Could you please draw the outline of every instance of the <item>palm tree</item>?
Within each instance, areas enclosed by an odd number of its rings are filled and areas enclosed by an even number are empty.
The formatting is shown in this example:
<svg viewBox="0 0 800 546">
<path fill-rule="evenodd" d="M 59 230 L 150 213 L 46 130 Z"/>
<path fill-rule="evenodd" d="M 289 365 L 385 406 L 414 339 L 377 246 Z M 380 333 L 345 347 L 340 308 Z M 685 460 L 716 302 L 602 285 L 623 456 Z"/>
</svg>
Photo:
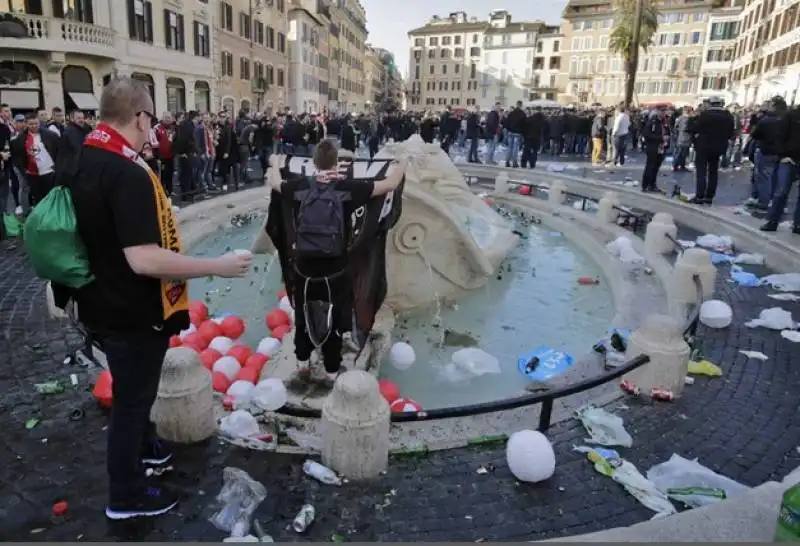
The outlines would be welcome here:
<svg viewBox="0 0 800 546">
<path fill-rule="evenodd" d="M 625 104 L 629 106 L 632 102 L 638 61 L 639 49 L 646 51 L 652 43 L 652 39 L 658 28 L 658 21 L 659 13 L 655 5 L 655 0 L 638 0 L 641 4 L 640 26 L 638 38 L 638 47 L 633 47 L 636 33 L 636 22 L 637 0 L 613 0 L 616 15 L 615 28 L 610 34 L 609 51 L 622 57 L 625 64 L 626 81 L 625 90 Z"/>
</svg>

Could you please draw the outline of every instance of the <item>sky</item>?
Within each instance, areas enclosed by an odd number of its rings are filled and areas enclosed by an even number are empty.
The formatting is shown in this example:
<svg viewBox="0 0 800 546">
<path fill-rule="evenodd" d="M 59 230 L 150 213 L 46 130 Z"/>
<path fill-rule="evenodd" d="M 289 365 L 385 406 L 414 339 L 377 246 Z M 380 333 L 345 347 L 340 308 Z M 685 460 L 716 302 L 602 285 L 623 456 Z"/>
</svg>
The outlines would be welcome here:
<svg viewBox="0 0 800 546">
<path fill-rule="evenodd" d="M 393 2 L 386 0 L 361 0 L 367 13 L 368 42 L 376 46 L 384 48 L 394 53 L 397 67 L 405 77 L 408 71 L 409 50 L 407 31 L 422 26 L 434 15 L 447 16 L 450 12 L 465 11 L 468 17 L 474 16 L 481 20 L 486 20 L 490 11 L 496 9 L 504 9 L 510 12 L 513 21 L 535 20 L 539 19 L 551 24 L 561 23 L 561 14 L 567 0 L 504 0 L 496 5 L 480 0 L 401 0 Z"/>
</svg>

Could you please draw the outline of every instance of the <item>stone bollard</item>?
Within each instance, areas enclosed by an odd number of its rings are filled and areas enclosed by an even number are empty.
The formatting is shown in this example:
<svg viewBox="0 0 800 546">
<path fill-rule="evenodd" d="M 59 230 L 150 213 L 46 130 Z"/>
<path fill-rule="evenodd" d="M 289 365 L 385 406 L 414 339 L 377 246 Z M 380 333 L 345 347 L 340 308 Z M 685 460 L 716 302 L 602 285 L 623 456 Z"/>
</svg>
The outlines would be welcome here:
<svg viewBox="0 0 800 546">
<path fill-rule="evenodd" d="M 653 388 L 669 390 L 677 396 L 682 392 L 687 374 L 690 355 L 690 348 L 683 338 L 682 325 L 674 318 L 669 315 L 649 315 L 640 328 L 631 336 L 626 353 L 631 358 L 641 354 L 647 354 L 650 358 L 650 362 L 627 374 L 621 379 L 631 381 L 645 395 L 649 395 Z"/>
<path fill-rule="evenodd" d="M 557 205 L 562 205 L 564 202 L 564 193 L 567 189 L 567 188 L 564 182 L 560 180 L 555 180 L 550 186 L 548 199 L 550 204 Z"/>
<path fill-rule="evenodd" d="M 389 406 L 380 393 L 377 380 L 372 374 L 361 370 L 352 370 L 343 374 L 337 379 L 331 392 L 324 402 L 322 409 L 322 437 L 323 441 L 322 462 L 334 470 L 351 479 L 362 479 L 376 477 L 388 467 L 390 420 Z"/>
<path fill-rule="evenodd" d="M 159 436 L 169 441 L 180 443 L 195 443 L 206 439 L 215 434 L 217 428 L 214 413 L 214 404 L 211 375 L 207 369 L 202 365 L 196 352 L 190 349 L 181 347 L 168 349 L 164 360 L 157 398 L 151 412 L 151 419 L 155 424 Z"/>
<path fill-rule="evenodd" d="M 615 223 L 618 215 L 617 211 L 614 207 L 619 205 L 619 200 L 617 194 L 611 191 L 606 191 L 598 203 L 597 218 L 602 223 Z"/>
<path fill-rule="evenodd" d="M 677 228 L 671 215 L 663 212 L 658 212 L 653 218 L 646 228 L 645 241 L 645 253 L 652 256 L 670 254 L 675 251 L 675 245 L 668 237 L 677 238 Z"/>
<path fill-rule="evenodd" d="M 508 180 L 509 182 L 508 173 L 502 172 L 495 177 L 494 192 L 503 194 L 508 192 Z"/>
<path fill-rule="evenodd" d="M 674 266 L 671 280 L 670 293 L 674 301 L 681 304 L 698 304 L 696 284 L 693 279 L 694 274 L 699 275 L 703 299 L 710 299 L 713 295 L 717 271 L 711 260 L 711 255 L 707 250 L 696 248 L 691 248 L 685 250 L 677 259 Z"/>
</svg>

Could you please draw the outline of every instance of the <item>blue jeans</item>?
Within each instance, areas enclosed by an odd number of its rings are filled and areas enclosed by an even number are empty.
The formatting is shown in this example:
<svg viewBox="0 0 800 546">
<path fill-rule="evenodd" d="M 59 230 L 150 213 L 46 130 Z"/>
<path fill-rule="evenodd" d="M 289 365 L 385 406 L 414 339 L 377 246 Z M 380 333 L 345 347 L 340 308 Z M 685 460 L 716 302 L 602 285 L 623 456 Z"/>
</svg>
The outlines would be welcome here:
<svg viewBox="0 0 800 546">
<path fill-rule="evenodd" d="M 498 137 L 499 136 L 495 135 L 486 139 L 487 148 L 486 155 L 487 153 L 486 163 L 494 163 L 494 156 L 498 141 Z"/>
<path fill-rule="evenodd" d="M 98 339 L 105 354 L 113 380 L 113 399 L 107 438 L 107 470 L 109 477 L 111 500 L 126 500 L 144 486 L 145 471 L 140 460 L 155 436 L 155 428 L 150 421 L 150 412 L 157 395 L 163 361 L 169 345 L 169 336 L 161 332 L 149 329 L 138 332 L 115 333 L 106 335 L 98 334 Z"/>
<path fill-rule="evenodd" d="M 767 216 L 767 222 L 776 224 L 781 221 L 793 183 L 797 180 L 800 175 L 800 171 L 797 165 L 790 163 L 778 163 L 776 170 L 776 187 L 773 201 Z M 794 226 L 800 227 L 800 196 L 798 196 L 798 203 L 795 207 L 793 219 Z"/>
<path fill-rule="evenodd" d="M 767 208 L 776 190 L 778 159 L 777 155 L 767 155 L 763 154 L 760 149 L 756 149 L 755 157 L 756 161 L 755 168 L 756 175 L 755 180 L 758 203 L 762 208 Z"/>
<path fill-rule="evenodd" d="M 627 134 L 617 135 L 613 136 L 614 156 L 614 162 L 619 165 L 625 165 L 625 157 Z"/>
<path fill-rule="evenodd" d="M 470 146 L 468 156 L 468 162 L 479 163 L 478 151 L 479 137 L 472 137 L 468 140 L 470 140 Z"/>
<path fill-rule="evenodd" d="M 673 168 L 686 168 L 687 160 L 689 153 L 690 149 L 690 145 L 676 145 L 676 152 L 673 161 Z"/>
<path fill-rule="evenodd" d="M 517 164 L 519 156 L 520 151 L 521 139 L 521 135 L 517 133 L 508 132 L 506 137 L 508 150 L 506 157 L 506 163 L 510 163 Z"/>
<path fill-rule="evenodd" d="M 199 174 L 201 185 L 207 189 L 213 187 L 214 185 L 212 169 L 213 169 L 214 157 L 205 155 L 199 159 L 200 165 Z"/>
</svg>

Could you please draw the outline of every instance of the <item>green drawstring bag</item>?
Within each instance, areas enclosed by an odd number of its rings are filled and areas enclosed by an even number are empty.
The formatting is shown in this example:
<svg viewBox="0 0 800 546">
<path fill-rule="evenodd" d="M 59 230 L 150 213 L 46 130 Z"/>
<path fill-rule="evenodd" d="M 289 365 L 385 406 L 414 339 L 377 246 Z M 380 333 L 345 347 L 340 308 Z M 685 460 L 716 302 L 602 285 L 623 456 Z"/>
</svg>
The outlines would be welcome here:
<svg viewBox="0 0 800 546">
<path fill-rule="evenodd" d="M 4 214 L 3 219 L 4 229 L 6 234 L 11 237 L 19 237 L 22 233 L 22 224 L 15 215 L 11 214 Z"/>
<path fill-rule="evenodd" d="M 57 186 L 49 192 L 43 200 L 36 205 L 26 220 L 23 238 L 25 243 L 30 261 L 39 277 L 70 288 L 80 288 L 95 279 L 90 270 L 86 249 L 77 231 L 77 221 L 70 190 L 63 186 Z"/>
</svg>

